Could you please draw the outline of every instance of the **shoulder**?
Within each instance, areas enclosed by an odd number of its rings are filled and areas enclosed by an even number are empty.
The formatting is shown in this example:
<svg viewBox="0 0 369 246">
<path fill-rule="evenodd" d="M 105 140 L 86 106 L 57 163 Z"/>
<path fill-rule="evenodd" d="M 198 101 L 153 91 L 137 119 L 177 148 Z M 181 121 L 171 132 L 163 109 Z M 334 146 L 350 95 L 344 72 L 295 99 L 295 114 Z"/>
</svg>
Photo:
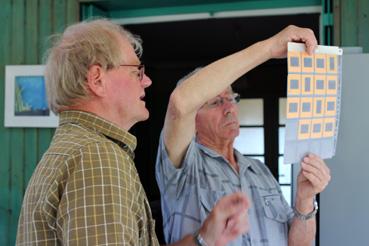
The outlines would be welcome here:
<svg viewBox="0 0 369 246">
<path fill-rule="evenodd" d="M 163 131 L 162 131 L 159 138 L 159 142 L 157 156 L 156 163 L 158 164 L 159 163 L 168 162 L 172 165 L 173 165 L 169 157 L 168 151 L 165 145 L 164 135 Z M 195 138 L 193 138 L 187 148 L 184 154 L 183 161 L 183 162 L 192 161 L 193 161 L 196 156 L 201 155 L 200 151 L 199 144 L 196 143 Z"/>
<path fill-rule="evenodd" d="M 57 158 L 60 160 L 64 160 L 67 165 L 70 165 L 74 163 L 84 163 L 84 165 L 103 165 L 106 167 L 111 166 L 115 166 L 119 167 L 123 166 L 127 163 L 133 162 L 133 158 L 122 148 L 116 143 L 98 132 L 75 125 L 58 128 L 53 138 L 49 148 L 45 155 L 53 158 Z"/>
</svg>

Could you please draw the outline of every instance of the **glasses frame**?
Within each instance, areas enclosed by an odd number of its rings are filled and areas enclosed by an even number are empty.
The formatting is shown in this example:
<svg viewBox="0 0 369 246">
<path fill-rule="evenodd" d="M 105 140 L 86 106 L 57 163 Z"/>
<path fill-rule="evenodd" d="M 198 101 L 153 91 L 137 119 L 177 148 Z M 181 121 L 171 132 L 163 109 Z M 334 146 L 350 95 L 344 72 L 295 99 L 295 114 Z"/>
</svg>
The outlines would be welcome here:
<svg viewBox="0 0 369 246">
<path fill-rule="evenodd" d="M 214 101 L 210 103 L 208 102 L 206 102 L 203 106 L 203 107 L 212 108 L 217 108 L 223 106 L 226 101 L 227 101 L 233 104 L 238 104 L 240 101 L 240 94 L 235 92 L 230 95 L 232 97 L 226 98 L 228 97 L 223 97 L 217 96 L 216 98 L 218 99 L 214 99 Z"/>
<path fill-rule="evenodd" d="M 138 70 L 138 77 L 140 82 L 142 81 L 145 73 L 145 65 L 143 64 L 137 64 L 139 65 L 133 64 L 122 64 L 118 66 L 127 67 L 136 67 Z"/>
</svg>

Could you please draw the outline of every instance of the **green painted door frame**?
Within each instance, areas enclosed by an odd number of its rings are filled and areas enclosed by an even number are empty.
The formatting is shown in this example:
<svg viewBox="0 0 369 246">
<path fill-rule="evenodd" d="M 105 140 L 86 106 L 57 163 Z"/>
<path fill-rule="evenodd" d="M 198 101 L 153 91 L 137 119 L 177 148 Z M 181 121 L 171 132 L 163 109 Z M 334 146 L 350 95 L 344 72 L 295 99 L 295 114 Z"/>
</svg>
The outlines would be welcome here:
<svg viewBox="0 0 369 246">
<path fill-rule="evenodd" d="M 234 13 L 240 16 L 254 15 L 259 12 L 261 16 L 267 14 L 272 15 L 274 10 L 277 13 L 293 14 L 309 7 L 316 7 L 321 9 L 321 44 L 333 45 L 333 6 L 332 0 L 304 0 L 300 1 L 282 0 L 252 1 L 243 1 L 224 3 L 209 3 L 210 1 L 205 4 L 188 5 L 182 4 L 180 0 L 176 6 L 147 7 L 143 6 L 121 9 L 117 7 L 113 9 L 103 10 L 104 1 L 99 1 L 99 7 L 93 3 L 81 3 L 82 20 L 94 17 L 104 17 L 120 23 L 132 23 L 132 19 L 136 23 L 140 23 L 163 20 L 170 21 L 170 17 L 178 21 L 183 16 L 183 19 L 194 18 L 216 18 L 226 14 L 230 14 Z"/>
</svg>

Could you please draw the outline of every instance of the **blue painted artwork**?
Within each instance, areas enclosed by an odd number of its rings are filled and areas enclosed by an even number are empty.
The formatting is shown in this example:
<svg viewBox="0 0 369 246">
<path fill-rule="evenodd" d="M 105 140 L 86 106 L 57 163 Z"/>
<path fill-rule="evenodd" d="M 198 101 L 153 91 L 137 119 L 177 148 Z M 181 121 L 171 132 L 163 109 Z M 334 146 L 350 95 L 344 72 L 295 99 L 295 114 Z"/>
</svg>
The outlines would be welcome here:
<svg viewBox="0 0 369 246">
<path fill-rule="evenodd" d="M 43 76 L 15 76 L 15 101 L 14 114 L 17 116 L 50 116 L 50 111 L 48 107 L 46 94 L 45 81 Z"/>
</svg>

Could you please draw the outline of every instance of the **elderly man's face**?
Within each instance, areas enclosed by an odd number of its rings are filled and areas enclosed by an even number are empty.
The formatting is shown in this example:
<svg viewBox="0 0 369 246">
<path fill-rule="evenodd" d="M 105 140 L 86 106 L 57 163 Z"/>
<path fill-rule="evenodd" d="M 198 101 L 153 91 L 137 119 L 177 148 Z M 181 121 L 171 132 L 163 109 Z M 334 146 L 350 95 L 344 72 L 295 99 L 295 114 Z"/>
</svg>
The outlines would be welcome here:
<svg viewBox="0 0 369 246">
<path fill-rule="evenodd" d="M 125 128 L 128 129 L 137 122 L 145 120 L 149 117 L 149 113 L 145 105 L 144 96 L 145 98 L 145 89 L 152 84 L 151 79 L 144 74 L 141 81 L 139 67 L 134 65 L 140 65 L 140 61 L 135 53 L 133 48 L 127 40 L 120 38 L 120 46 L 124 59 L 120 67 L 111 70 L 107 72 L 109 83 L 109 105 L 114 109 L 114 113 L 118 120 L 122 121 L 121 125 Z"/>
<path fill-rule="evenodd" d="M 196 129 L 198 138 L 205 138 L 214 142 L 215 143 L 226 141 L 233 141 L 239 134 L 238 108 L 234 101 L 233 94 L 232 90 L 229 88 L 216 97 L 210 100 L 205 104 L 202 107 L 198 112 L 196 118 Z"/>
</svg>

